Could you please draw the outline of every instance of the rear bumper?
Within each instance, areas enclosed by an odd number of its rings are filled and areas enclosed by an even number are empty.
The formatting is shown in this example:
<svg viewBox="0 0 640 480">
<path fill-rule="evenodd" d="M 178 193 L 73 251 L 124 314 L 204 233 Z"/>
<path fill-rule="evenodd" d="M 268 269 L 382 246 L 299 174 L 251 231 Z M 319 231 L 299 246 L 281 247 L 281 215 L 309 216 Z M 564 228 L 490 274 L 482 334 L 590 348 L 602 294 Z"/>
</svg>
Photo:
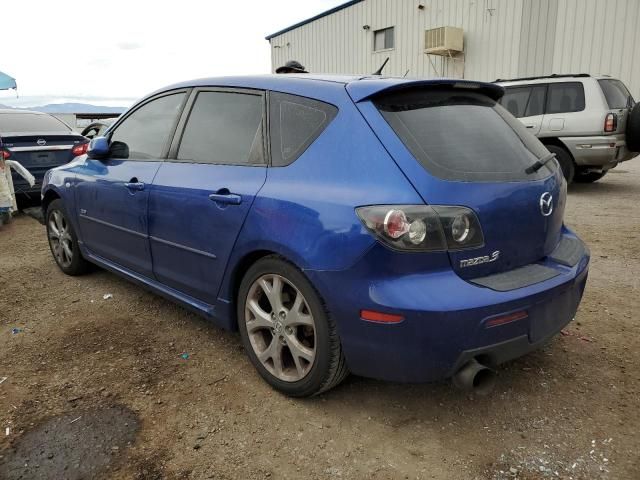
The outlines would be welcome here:
<svg viewBox="0 0 640 480">
<path fill-rule="evenodd" d="M 614 167 L 619 163 L 635 157 L 637 153 L 630 152 L 627 148 L 624 134 L 611 135 L 580 137 L 561 137 L 560 139 L 568 148 L 578 166 L 594 167 L 607 170 Z"/>
<path fill-rule="evenodd" d="M 499 364 L 525 354 L 542 345 L 573 319 L 583 294 L 588 274 L 589 255 L 586 248 L 575 266 L 569 266 L 547 259 L 543 262 L 546 267 L 557 269 L 558 275 L 545 281 L 507 291 L 499 291 L 467 282 L 448 269 L 413 275 L 400 275 L 384 278 L 372 278 L 371 268 L 355 267 L 346 272 L 306 272 L 322 294 L 332 316 L 336 320 L 347 362 L 352 372 L 359 375 L 392 381 L 411 382 L 434 381 L 450 377 L 469 359 L 479 356 L 489 364 Z M 405 320 L 395 324 L 376 324 L 359 319 L 361 308 L 402 315 Z M 527 318 L 488 328 L 488 322 L 496 317 L 519 311 L 527 312 Z"/>
</svg>

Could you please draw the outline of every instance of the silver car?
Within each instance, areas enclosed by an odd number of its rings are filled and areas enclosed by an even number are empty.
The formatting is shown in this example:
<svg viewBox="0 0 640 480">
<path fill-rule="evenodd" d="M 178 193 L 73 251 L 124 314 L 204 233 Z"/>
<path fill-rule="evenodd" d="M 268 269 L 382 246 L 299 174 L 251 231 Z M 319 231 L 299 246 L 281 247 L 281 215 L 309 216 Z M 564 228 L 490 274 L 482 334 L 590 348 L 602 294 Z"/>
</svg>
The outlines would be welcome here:
<svg viewBox="0 0 640 480">
<path fill-rule="evenodd" d="M 506 88 L 506 92 L 500 103 L 538 137 L 556 157 L 562 168 L 567 182 L 595 182 L 621 162 L 629 160 L 640 152 L 640 104 L 636 105 L 632 96 L 622 81 L 606 76 L 593 76 L 586 74 L 555 75 L 495 81 Z"/>
</svg>

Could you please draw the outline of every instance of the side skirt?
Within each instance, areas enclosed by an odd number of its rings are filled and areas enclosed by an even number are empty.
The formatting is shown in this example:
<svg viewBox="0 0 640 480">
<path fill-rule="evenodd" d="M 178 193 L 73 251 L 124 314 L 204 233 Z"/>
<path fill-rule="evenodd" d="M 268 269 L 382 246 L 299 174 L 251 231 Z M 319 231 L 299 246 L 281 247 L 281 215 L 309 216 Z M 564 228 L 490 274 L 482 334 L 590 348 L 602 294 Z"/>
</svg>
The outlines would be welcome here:
<svg viewBox="0 0 640 480">
<path fill-rule="evenodd" d="M 84 257 L 89 261 L 144 288 L 169 300 L 179 304 L 211 321 L 216 325 L 222 328 L 230 330 L 234 330 L 234 323 L 228 318 L 221 318 L 220 315 L 216 315 L 216 307 L 180 292 L 157 281 L 141 275 L 126 268 L 120 266 L 100 256 L 94 254 L 90 252 L 82 244 L 81 249 Z M 223 308 L 223 312 L 229 309 Z"/>
</svg>

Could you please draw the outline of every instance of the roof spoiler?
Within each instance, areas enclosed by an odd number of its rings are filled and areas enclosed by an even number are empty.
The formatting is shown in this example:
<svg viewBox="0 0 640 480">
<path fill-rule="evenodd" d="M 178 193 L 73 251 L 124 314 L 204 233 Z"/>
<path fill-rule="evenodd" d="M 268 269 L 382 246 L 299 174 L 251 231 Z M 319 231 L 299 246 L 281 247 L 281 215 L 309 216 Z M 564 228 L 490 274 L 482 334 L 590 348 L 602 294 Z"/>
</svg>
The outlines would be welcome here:
<svg viewBox="0 0 640 480">
<path fill-rule="evenodd" d="M 366 78 L 359 81 L 350 83 L 347 87 L 347 89 L 354 102 L 364 101 L 385 94 L 399 92 L 405 90 L 419 88 L 433 88 L 444 87 L 472 91 L 483 94 L 497 102 L 503 96 L 505 91 L 504 87 L 496 84 L 466 80 L 446 79 L 436 79 L 408 81 L 404 79 L 384 79 L 378 80 Z"/>
</svg>

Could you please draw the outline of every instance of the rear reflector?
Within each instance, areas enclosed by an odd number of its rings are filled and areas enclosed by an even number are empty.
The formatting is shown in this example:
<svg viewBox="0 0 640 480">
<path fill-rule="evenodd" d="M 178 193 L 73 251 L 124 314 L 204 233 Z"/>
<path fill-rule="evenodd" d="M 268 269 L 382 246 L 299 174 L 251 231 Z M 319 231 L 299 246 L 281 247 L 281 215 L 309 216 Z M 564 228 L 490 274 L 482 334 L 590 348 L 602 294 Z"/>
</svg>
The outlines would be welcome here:
<svg viewBox="0 0 640 480">
<path fill-rule="evenodd" d="M 509 323 L 527 318 L 529 314 L 525 311 L 520 311 L 512 313 L 505 315 L 495 317 L 491 319 L 485 323 L 485 328 L 488 328 L 506 324 Z"/>
<path fill-rule="evenodd" d="M 389 314 L 368 310 L 361 310 L 360 315 L 361 319 L 372 322 L 381 323 L 398 323 L 403 321 L 404 317 L 400 315 L 393 314 Z"/>
</svg>

